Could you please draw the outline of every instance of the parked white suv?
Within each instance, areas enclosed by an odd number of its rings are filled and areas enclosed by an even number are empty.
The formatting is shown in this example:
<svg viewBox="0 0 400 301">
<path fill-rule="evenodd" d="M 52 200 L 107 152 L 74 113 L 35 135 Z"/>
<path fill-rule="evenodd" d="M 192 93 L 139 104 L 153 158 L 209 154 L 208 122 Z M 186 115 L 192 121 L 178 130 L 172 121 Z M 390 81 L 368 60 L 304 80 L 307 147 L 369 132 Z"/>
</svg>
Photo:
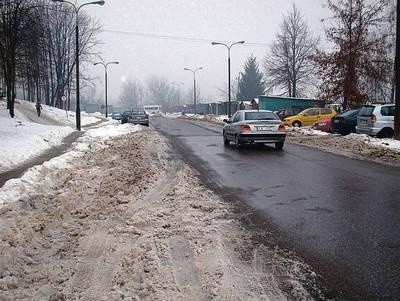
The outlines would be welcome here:
<svg viewBox="0 0 400 301">
<path fill-rule="evenodd" d="M 362 134 L 366 134 L 378 137 L 379 138 L 389 138 L 393 137 L 394 133 L 394 126 L 395 104 L 372 104 L 370 105 L 364 105 L 361 109 L 358 115 L 357 120 L 356 132 Z"/>
</svg>

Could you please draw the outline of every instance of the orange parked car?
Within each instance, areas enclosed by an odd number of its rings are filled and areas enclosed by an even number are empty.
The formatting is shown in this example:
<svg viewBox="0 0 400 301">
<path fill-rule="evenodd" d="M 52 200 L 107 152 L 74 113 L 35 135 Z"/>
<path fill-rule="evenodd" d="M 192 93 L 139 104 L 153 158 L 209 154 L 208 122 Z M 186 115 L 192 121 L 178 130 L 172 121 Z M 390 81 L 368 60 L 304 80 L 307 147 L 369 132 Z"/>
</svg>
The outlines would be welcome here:
<svg viewBox="0 0 400 301">
<path fill-rule="evenodd" d="M 315 122 L 320 120 L 334 117 L 337 114 L 334 108 L 309 108 L 305 110 L 304 110 L 298 114 L 284 119 L 284 124 L 288 126 L 300 127 L 303 126 L 312 126 Z"/>
</svg>

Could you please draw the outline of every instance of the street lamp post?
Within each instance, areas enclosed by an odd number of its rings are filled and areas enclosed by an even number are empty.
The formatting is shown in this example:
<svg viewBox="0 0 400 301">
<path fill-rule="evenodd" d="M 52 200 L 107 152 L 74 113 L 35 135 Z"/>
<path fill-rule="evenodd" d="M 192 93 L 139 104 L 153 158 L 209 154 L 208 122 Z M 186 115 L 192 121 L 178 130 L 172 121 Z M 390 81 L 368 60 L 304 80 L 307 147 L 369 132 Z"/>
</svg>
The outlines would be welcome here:
<svg viewBox="0 0 400 301">
<path fill-rule="evenodd" d="M 244 41 L 239 41 L 237 42 L 231 43 L 230 45 L 224 44 L 226 43 L 217 42 L 213 42 L 210 44 L 215 45 L 221 45 L 225 46 L 228 50 L 228 116 L 230 119 L 231 115 L 231 83 L 230 85 L 231 78 L 231 74 L 230 53 L 231 47 L 237 44 L 243 44 L 246 42 Z"/>
<path fill-rule="evenodd" d="M 81 122 L 80 99 L 80 95 L 79 72 L 79 25 L 78 14 L 80 10 L 83 6 L 94 4 L 99 5 L 104 5 L 106 1 L 94 1 L 86 3 L 83 4 L 77 7 L 75 4 L 69 1 L 65 0 L 51 0 L 54 2 L 66 3 L 71 5 L 74 7 L 75 13 L 76 25 L 75 29 L 76 33 L 76 50 L 75 48 L 76 54 L 75 53 L 76 59 L 75 58 L 76 63 L 76 126 L 78 131 L 82 130 L 81 129 Z"/>
<path fill-rule="evenodd" d="M 108 117 L 108 75 L 107 70 L 108 72 L 107 66 L 111 64 L 119 64 L 119 62 L 118 61 L 114 61 L 112 62 L 105 63 L 103 62 L 98 62 L 93 64 L 95 65 L 99 65 L 99 64 L 103 66 L 105 70 L 105 104 L 106 108 L 105 115 L 107 119 Z"/>
<path fill-rule="evenodd" d="M 195 69 L 194 70 L 189 68 L 184 68 L 184 70 L 189 71 L 191 71 L 193 74 L 194 79 L 193 90 L 194 90 L 193 95 L 194 109 L 194 113 L 196 116 L 197 112 L 197 102 L 196 97 L 197 99 L 196 90 L 196 72 L 203 69 L 203 67 L 199 67 Z"/>
</svg>

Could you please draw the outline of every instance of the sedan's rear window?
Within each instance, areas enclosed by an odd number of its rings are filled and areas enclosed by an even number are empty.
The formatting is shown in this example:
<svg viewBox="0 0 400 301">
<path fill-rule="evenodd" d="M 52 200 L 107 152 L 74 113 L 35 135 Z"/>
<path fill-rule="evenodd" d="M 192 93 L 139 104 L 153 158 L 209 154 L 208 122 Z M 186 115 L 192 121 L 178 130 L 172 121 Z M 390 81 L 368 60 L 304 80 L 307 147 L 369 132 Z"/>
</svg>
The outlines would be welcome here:
<svg viewBox="0 0 400 301">
<path fill-rule="evenodd" d="M 271 112 L 245 112 L 245 120 L 279 120 L 275 113 Z"/>
<path fill-rule="evenodd" d="M 359 115 L 357 116 L 371 116 L 373 113 L 373 109 L 374 111 L 375 106 L 363 106 L 360 111 Z"/>
</svg>

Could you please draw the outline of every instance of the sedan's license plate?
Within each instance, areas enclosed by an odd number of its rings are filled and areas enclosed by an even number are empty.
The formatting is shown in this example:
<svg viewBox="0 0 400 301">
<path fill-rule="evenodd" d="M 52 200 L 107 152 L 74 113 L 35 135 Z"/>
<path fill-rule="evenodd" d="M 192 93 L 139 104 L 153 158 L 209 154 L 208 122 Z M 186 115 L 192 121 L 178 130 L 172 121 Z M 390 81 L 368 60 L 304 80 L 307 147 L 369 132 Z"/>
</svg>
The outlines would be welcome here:
<svg viewBox="0 0 400 301">
<path fill-rule="evenodd" d="M 266 131 L 271 130 L 271 127 L 257 127 L 257 130 L 260 131 Z"/>
</svg>

